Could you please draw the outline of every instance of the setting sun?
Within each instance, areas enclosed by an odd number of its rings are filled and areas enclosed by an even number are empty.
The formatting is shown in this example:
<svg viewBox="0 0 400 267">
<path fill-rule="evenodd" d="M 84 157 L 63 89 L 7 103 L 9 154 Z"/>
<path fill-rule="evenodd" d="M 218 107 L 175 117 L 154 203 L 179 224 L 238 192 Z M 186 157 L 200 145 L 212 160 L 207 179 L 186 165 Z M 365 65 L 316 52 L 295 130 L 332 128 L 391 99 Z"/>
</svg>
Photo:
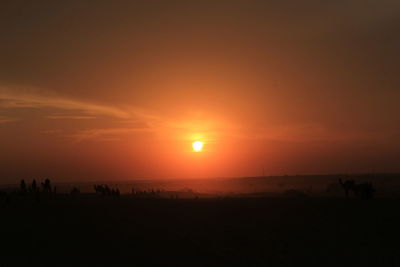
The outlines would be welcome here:
<svg viewBox="0 0 400 267">
<path fill-rule="evenodd" d="M 203 142 L 199 141 L 196 141 L 192 143 L 193 150 L 196 152 L 198 152 L 202 151 L 204 143 L 203 145 Z"/>
</svg>

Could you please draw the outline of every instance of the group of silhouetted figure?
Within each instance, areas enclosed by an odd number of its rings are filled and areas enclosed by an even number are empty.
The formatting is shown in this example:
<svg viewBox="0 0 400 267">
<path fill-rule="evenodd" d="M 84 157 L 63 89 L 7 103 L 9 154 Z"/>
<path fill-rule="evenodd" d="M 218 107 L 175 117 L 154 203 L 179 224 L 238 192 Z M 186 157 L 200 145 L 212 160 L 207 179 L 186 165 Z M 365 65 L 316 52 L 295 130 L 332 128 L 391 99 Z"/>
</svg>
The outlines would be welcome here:
<svg viewBox="0 0 400 267">
<path fill-rule="evenodd" d="M 39 187 L 35 179 L 34 178 L 32 182 L 28 187 L 24 179 L 23 178 L 20 182 L 20 189 L 19 193 L 23 195 L 29 194 L 44 193 L 56 193 L 57 188 L 56 187 L 55 185 L 53 188 L 49 179 L 45 179 L 45 181 L 41 183 L 41 184 Z"/>
<path fill-rule="evenodd" d="M 95 185 L 97 184 L 93 185 L 94 189 L 97 195 L 98 194 L 99 194 L 103 196 L 107 196 L 118 197 L 120 196 L 120 192 L 118 188 L 115 189 L 111 188 L 107 185 L 106 184 L 102 185 Z"/>
<path fill-rule="evenodd" d="M 342 187 L 345 193 L 346 198 L 350 197 L 350 193 L 351 193 L 355 196 L 362 199 L 372 199 L 374 196 L 376 190 L 375 189 L 371 183 L 361 183 L 357 184 L 354 180 L 347 180 L 343 182 L 342 179 L 339 179 L 339 183 Z"/>
</svg>

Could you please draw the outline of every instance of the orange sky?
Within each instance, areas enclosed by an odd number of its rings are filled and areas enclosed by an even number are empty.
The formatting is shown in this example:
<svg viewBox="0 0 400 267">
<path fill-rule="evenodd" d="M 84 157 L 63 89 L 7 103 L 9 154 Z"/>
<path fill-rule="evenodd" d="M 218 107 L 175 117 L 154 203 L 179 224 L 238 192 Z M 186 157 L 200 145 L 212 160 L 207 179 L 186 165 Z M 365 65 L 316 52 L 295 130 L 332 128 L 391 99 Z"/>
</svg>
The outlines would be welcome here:
<svg viewBox="0 0 400 267">
<path fill-rule="evenodd" d="M 222 1 L 215 1 L 89 1 L 4 1 L 0 13 L 0 178 L 4 183 L 32 177 L 52 177 L 57 181 L 78 180 L 116 180 L 142 178 L 181 178 L 261 175 L 264 168 L 266 175 L 311 173 L 370 172 L 400 172 L 399 62 L 400 38 L 396 31 L 400 25 L 400 4 L 394 1 L 346 1 L 342 3 L 331 1 Z M 196 140 L 205 141 L 204 152 L 193 154 L 191 143 Z"/>
</svg>

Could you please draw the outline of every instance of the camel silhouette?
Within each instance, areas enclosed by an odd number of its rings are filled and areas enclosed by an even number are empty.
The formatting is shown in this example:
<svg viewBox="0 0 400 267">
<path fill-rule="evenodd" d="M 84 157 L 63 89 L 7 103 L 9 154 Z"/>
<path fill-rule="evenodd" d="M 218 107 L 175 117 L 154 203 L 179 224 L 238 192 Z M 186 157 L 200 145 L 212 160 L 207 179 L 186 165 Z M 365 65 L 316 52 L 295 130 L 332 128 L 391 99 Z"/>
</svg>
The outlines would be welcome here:
<svg viewBox="0 0 400 267">
<path fill-rule="evenodd" d="M 111 188 L 107 185 L 98 185 L 94 184 L 93 187 L 96 193 L 96 194 L 100 194 L 104 196 L 109 196 L 118 197 L 120 196 L 120 192 L 118 188 L 114 189 Z"/>
</svg>

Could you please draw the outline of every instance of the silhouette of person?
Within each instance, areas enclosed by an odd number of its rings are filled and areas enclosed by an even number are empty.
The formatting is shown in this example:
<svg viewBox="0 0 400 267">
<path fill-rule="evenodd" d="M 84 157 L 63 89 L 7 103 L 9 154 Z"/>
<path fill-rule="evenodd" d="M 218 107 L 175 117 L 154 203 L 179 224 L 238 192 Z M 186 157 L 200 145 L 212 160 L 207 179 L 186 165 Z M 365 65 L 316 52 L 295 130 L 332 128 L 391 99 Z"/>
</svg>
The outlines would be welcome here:
<svg viewBox="0 0 400 267">
<path fill-rule="evenodd" d="M 33 192 L 37 192 L 37 184 L 35 179 L 33 179 L 31 186 L 32 193 Z"/>
<path fill-rule="evenodd" d="M 43 191 L 49 193 L 51 193 L 52 190 L 50 180 L 48 179 L 47 178 L 43 184 L 42 182 Z"/>
<path fill-rule="evenodd" d="M 28 191 L 27 190 L 26 184 L 23 178 L 20 183 L 20 190 L 22 194 L 24 194 Z"/>
</svg>

